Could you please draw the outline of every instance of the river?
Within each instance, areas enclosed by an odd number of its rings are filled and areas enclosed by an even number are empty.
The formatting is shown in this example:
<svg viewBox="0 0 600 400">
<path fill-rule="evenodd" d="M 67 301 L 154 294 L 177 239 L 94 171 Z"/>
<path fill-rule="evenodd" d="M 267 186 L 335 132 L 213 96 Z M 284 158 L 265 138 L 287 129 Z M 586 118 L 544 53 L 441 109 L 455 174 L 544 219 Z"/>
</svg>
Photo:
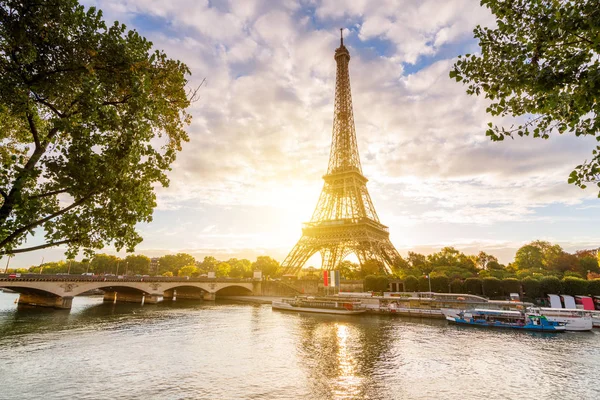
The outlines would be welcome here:
<svg viewBox="0 0 600 400">
<path fill-rule="evenodd" d="M 600 332 L 548 334 L 497 331 L 447 325 L 445 321 L 370 315 L 362 316 L 334 316 L 277 312 L 269 306 L 221 301 L 198 304 L 180 303 L 149 305 L 103 304 L 101 297 L 76 297 L 71 311 L 43 310 L 16 310 L 16 294 L 0 293 L 0 399 L 397 399 L 600 399 L 600 382 L 597 371 L 600 364 Z"/>
</svg>

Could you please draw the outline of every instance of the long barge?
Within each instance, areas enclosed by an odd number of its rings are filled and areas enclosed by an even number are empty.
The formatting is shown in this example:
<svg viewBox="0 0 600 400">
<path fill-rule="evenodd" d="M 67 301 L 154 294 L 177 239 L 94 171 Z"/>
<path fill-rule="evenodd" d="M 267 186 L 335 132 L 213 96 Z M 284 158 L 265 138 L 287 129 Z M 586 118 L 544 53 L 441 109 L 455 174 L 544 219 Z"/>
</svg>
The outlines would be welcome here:
<svg viewBox="0 0 600 400">
<path fill-rule="evenodd" d="M 445 319 L 442 309 L 458 309 L 465 310 L 480 308 L 509 311 L 522 311 L 534 304 L 518 301 L 506 301 L 490 300 L 483 297 L 469 294 L 454 294 L 427 292 L 385 292 L 383 296 L 374 296 L 369 293 L 358 293 L 342 292 L 336 295 L 325 297 L 338 299 L 338 301 L 359 301 L 362 307 L 371 313 L 397 315 L 411 317 Z"/>
</svg>

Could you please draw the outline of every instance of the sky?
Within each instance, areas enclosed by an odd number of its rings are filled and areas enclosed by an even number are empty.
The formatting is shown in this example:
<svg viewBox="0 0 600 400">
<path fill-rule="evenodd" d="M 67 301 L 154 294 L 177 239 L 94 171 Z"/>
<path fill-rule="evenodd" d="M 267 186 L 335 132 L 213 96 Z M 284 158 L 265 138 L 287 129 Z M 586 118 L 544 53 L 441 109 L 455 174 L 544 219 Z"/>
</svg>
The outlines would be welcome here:
<svg viewBox="0 0 600 400">
<path fill-rule="evenodd" d="M 335 77 L 334 51 L 339 45 L 339 28 L 344 28 L 344 42 L 351 54 L 350 75 L 358 146 L 367 186 L 381 222 L 390 227 L 390 240 L 403 256 L 410 250 L 428 254 L 449 245 L 471 254 L 483 250 L 499 257 L 501 262 L 510 262 L 519 246 L 538 239 L 560 244 L 567 251 L 600 247 L 600 202 L 594 189 L 582 190 L 566 182 L 571 170 L 590 156 L 594 141 L 567 134 L 547 140 L 524 138 L 495 143 L 485 137 L 488 121 L 509 126 L 519 121 L 509 118 L 492 120 L 485 112 L 487 100 L 466 95 L 464 86 L 447 77 L 457 55 L 479 51 L 471 30 L 478 24 L 494 25 L 493 16 L 475 0 L 351 0 L 270 1 L 266 0 L 84 0 L 83 5 L 100 7 L 108 24 L 116 20 L 139 32 L 170 57 L 184 61 L 190 68 L 189 89 L 205 81 L 189 111 L 194 118 L 188 129 L 190 139 L 172 167 L 170 187 L 157 189 L 158 203 L 152 223 L 138 226 L 144 240 L 135 251 L 152 257 L 185 251 L 200 259 L 209 254 L 221 259 L 269 255 L 282 262 L 301 235 L 301 223 L 309 221 L 319 196 L 328 162 L 332 130 Z M 10 266 L 20 267 L 63 258 L 64 250 L 56 248 L 15 256 Z M 308 262 L 319 267 L 318 257 Z M 100 252 L 115 253 L 108 246 Z"/>
</svg>

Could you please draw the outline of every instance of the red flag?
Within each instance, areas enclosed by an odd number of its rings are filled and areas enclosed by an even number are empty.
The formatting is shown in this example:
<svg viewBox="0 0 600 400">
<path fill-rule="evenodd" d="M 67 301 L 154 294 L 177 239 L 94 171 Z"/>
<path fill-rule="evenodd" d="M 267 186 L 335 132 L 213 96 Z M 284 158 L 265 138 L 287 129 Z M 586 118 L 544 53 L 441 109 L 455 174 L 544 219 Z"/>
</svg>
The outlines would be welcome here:
<svg viewBox="0 0 600 400">
<path fill-rule="evenodd" d="M 328 287 L 328 276 L 329 274 L 327 270 L 324 270 L 323 273 L 323 277 L 324 287 Z"/>
</svg>

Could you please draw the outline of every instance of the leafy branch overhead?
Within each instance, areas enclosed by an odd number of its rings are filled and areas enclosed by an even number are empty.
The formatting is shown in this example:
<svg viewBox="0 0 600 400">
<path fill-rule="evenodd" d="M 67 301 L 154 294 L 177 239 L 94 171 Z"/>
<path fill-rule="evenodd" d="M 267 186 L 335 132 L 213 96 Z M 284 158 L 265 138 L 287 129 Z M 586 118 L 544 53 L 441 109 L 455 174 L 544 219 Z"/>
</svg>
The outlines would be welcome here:
<svg viewBox="0 0 600 400">
<path fill-rule="evenodd" d="M 481 4 L 489 8 L 495 17 L 497 27 L 491 28 L 477 26 L 474 31 L 475 38 L 479 40 L 482 54 L 467 54 L 456 62 L 449 76 L 468 85 L 467 93 L 473 95 L 485 94 L 492 102 L 487 111 L 491 116 L 525 116 L 526 122 L 509 128 L 494 126 L 491 122 L 486 133 L 493 141 L 502 141 L 505 137 L 530 136 L 547 139 L 553 134 L 573 133 L 577 136 L 592 136 L 600 143 L 600 122 L 597 117 L 600 110 L 600 10 L 597 0 L 568 1 L 564 0 L 482 0 Z M 569 176 L 569 182 L 584 188 L 590 181 L 600 186 L 600 146 L 597 142 L 593 147 L 590 159 L 577 166 Z"/>
<path fill-rule="evenodd" d="M 169 185 L 166 174 L 187 136 L 184 130 L 191 117 L 184 110 L 191 104 L 185 90 L 189 70 L 185 64 L 168 58 L 163 51 L 152 51 L 152 43 L 119 23 L 107 27 L 102 19 L 102 13 L 92 7 L 86 10 L 74 0 L 49 0 L 42 2 L 0 0 L 0 168 L 0 254 L 15 253 L 67 243 L 71 255 L 81 249 L 92 250 L 109 243 L 131 250 L 142 239 L 135 229 L 136 222 L 150 222 L 155 203 L 154 184 Z M 46 234 L 42 245 L 21 248 L 27 238 L 40 230 Z"/>
</svg>

